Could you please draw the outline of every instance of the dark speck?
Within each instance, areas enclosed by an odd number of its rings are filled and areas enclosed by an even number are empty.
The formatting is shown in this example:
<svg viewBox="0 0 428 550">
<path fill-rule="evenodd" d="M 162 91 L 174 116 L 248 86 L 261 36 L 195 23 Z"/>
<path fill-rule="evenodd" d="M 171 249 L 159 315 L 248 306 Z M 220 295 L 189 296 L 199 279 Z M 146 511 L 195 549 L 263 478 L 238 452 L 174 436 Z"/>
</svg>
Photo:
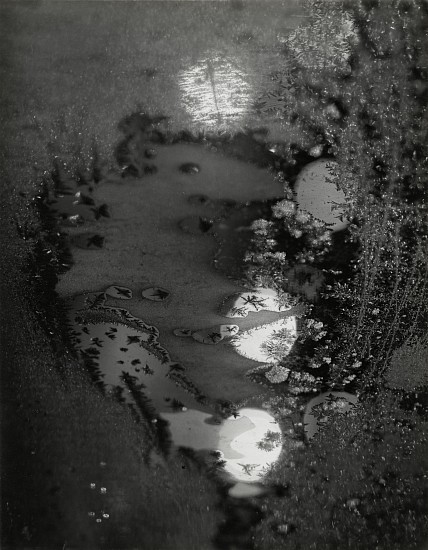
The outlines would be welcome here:
<svg viewBox="0 0 428 550">
<path fill-rule="evenodd" d="M 230 5 L 230 6 L 233 10 L 240 11 L 244 10 L 245 6 L 244 4 L 244 0 L 231 0 Z"/>
<path fill-rule="evenodd" d="M 182 173 L 189 174 L 195 174 L 200 173 L 201 169 L 199 165 L 195 163 L 189 162 L 190 163 L 185 163 L 180 166 L 179 169 Z"/>
<path fill-rule="evenodd" d="M 104 241 L 104 237 L 97 234 L 93 235 L 87 239 L 86 247 L 89 248 L 102 248 L 103 246 Z"/>
<path fill-rule="evenodd" d="M 200 194 L 197 194 L 189 196 L 188 200 L 189 204 L 196 205 L 203 205 L 201 206 L 209 205 L 211 202 L 208 196 L 206 195 Z"/>
<path fill-rule="evenodd" d="M 207 218 L 200 217 L 199 220 L 199 227 L 201 231 L 201 232 L 205 233 L 210 230 L 213 225 L 213 220 L 211 220 Z"/>
<path fill-rule="evenodd" d="M 231 199 L 227 199 L 221 202 L 222 206 L 228 209 L 238 208 L 237 207 L 237 202 Z"/>
<path fill-rule="evenodd" d="M 146 158 L 151 159 L 155 158 L 157 156 L 157 152 L 156 149 L 152 148 L 151 148 L 145 150 L 144 154 Z"/>
<path fill-rule="evenodd" d="M 60 491 L 60 486 L 56 485 L 55 485 L 48 490 L 50 491 L 48 491 L 51 496 L 55 495 L 56 493 Z"/>
<path fill-rule="evenodd" d="M 97 220 L 101 218 L 102 217 L 110 217 L 107 204 L 101 204 L 101 205 L 95 208 L 91 208 L 94 214 L 95 219 Z"/>
<path fill-rule="evenodd" d="M 154 78 L 157 74 L 158 72 L 156 68 L 150 67 L 148 68 L 146 68 L 142 71 L 146 78 Z"/>
<path fill-rule="evenodd" d="M 123 168 L 122 173 L 122 178 L 131 177 L 138 177 L 139 175 L 139 171 L 137 167 L 132 164 L 129 165 Z"/>
<path fill-rule="evenodd" d="M 147 138 L 153 143 L 165 143 L 165 137 L 163 133 L 161 131 L 157 130 L 153 130 L 147 134 Z"/>
<path fill-rule="evenodd" d="M 154 165 L 148 165 L 144 166 L 144 174 L 150 175 L 155 174 L 158 170 L 156 166 Z"/>
</svg>

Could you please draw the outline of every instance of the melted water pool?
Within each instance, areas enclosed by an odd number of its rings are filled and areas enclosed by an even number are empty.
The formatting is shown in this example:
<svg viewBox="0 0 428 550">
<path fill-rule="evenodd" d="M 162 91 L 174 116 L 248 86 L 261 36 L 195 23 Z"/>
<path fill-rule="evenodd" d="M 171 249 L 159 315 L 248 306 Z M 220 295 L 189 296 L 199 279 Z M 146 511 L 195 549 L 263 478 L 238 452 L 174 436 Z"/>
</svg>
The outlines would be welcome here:
<svg viewBox="0 0 428 550">
<path fill-rule="evenodd" d="M 121 157 L 125 178 L 105 180 L 91 195 L 94 204 L 79 204 L 78 190 L 58 200 L 54 206 L 59 212 L 66 207 L 86 209 L 85 229 L 70 227 L 70 236 L 77 246 L 98 231 L 107 243 L 102 250 L 81 251 L 72 270 L 63 276 L 58 286 L 59 291 L 75 297 L 70 312 L 74 341 L 83 356 L 94 381 L 107 393 L 111 393 L 133 409 L 136 414 L 143 414 L 147 399 L 158 416 L 168 421 L 173 442 L 196 450 L 221 451 L 226 472 L 240 485 L 234 489 L 236 495 L 243 483 L 260 481 L 266 468 L 278 458 L 281 447 L 281 432 L 275 419 L 265 411 L 251 406 L 257 389 L 242 375 L 257 363 L 276 363 L 266 342 L 281 332 L 290 350 L 296 338 L 296 319 L 292 314 L 293 302 L 269 289 L 244 290 L 238 281 L 242 257 L 251 233 L 248 225 L 266 209 L 263 201 L 281 197 L 281 185 L 268 172 L 197 145 L 181 144 L 170 146 L 156 144 L 155 171 L 145 172 L 146 152 L 153 132 L 146 138 L 138 135 Z M 216 400 L 227 395 L 239 400 L 240 393 L 247 405 L 228 418 L 218 414 Z M 145 174 L 143 179 L 129 178 L 128 167 Z M 75 296 L 81 287 L 105 290 Z M 128 300 L 129 309 L 118 308 L 117 300 Z M 182 165 L 197 166 L 197 170 L 183 172 Z M 221 270 L 213 270 L 214 257 Z"/>
<path fill-rule="evenodd" d="M 224 471 L 237 483 L 233 488 L 234 497 L 253 496 L 263 491 L 262 487 L 254 486 L 250 490 L 245 484 L 261 481 L 266 470 L 278 457 L 281 451 L 281 430 L 275 419 L 264 410 L 248 407 L 239 409 L 226 419 L 220 418 L 216 412 L 215 404 L 200 394 L 186 377 L 184 367 L 172 361 L 168 352 L 158 341 L 159 331 L 131 314 L 125 309 L 106 305 L 109 298 L 128 300 L 132 298 L 132 290 L 114 284 L 104 292 L 87 294 L 76 297 L 70 309 L 70 320 L 72 327 L 72 338 L 94 380 L 108 394 L 112 395 L 142 414 L 141 405 L 147 398 L 160 417 L 168 422 L 172 440 L 176 446 L 190 447 L 195 450 L 217 451 L 223 461 Z"/>
</svg>

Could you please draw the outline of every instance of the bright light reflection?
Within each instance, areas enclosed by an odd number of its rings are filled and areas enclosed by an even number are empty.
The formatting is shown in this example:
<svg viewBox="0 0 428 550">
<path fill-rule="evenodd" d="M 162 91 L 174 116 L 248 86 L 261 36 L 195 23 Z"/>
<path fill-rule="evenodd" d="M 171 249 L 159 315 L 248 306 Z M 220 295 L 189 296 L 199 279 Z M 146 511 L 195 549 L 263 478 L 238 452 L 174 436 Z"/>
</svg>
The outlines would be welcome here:
<svg viewBox="0 0 428 550">
<path fill-rule="evenodd" d="M 253 87 L 249 82 L 249 75 L 242 67 L 242 59 L 238 62 L 219 55 L 200 59 L 197 63 L 187 69 L 180 71 L 178 75 L 178 82 L 181 92 L 183 104 L 188 112 L 196 122 L 202 122 L 209 124 L 216 125 L 232 118 L 242 118 L 248 111 L 254 99 L 254 92 Z"/>
<path fill-rule="evenodd" d="M 281 451 L 281 430 L 275 419 L 264 410 L 252 408 L 244 408 L 239 410 L 236 418 L 232 416 L 223 421 L 220 425 L 211 423 L 212 415 L 196 410 L 189 410 L 177 413 L 161 413 L 162 418 L 168 421 L 172 439 L 175 445 L 189 447 L 195 450 L 217 450 L 222 452 L 222 458 L 225 462 L 224 468 L 236 481 L 251 482 L 261 481 L 263 475 L 268 467 L 278 459 Z"/>
</svg>

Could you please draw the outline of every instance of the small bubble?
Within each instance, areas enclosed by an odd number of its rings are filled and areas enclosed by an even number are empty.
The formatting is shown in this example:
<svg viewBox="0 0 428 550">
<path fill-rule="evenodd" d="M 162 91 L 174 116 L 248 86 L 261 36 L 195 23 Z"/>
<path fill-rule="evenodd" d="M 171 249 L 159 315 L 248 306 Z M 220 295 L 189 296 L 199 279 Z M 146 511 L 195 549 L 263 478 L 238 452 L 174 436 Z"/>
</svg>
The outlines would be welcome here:
<svg viewBox="0 0 428 550">
<path fill-rule="evenodd" d="M 110 517 L 108 513 L 103 513 L 103 518 L 108 519 Z"/>
<path fill-rule="evenodd" d="M 106 462 L 102 461 L 100 463 L 100 467 L 105 467 L 107 465 Z"/>
<path fill-rule="evenodd" d="M 97 523 L 101 523 L 102 521 L 102 519 L 98 518 L 96 520 Z"/>
<path fill-rule="evenodd" d="M 95 483 L 90 483 L 90 487 L 91 489 L 95 489 L 96 485 Z"/>
<path fill-rule="evenodd" d="M 90 517 L 94 517 L 95 516 L 95 512 L 88 512 L 88 516 Z"/>
<path fill-rule="evenodd" d="M 101 487 L 100 492 L 101 494 L 105 494 L 107 491 L 108 490 L 104 487 Z"/>
</svg>

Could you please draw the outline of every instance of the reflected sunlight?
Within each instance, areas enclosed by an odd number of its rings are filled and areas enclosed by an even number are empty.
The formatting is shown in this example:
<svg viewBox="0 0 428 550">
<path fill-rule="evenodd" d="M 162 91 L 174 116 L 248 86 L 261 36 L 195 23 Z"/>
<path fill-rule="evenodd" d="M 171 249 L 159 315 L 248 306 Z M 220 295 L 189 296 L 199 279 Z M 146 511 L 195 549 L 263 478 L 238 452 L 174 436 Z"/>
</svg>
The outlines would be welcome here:
<svg viewBox="0 0 428 550">
<path fill-rule="evenodd" d="M 190 67 L 179 72 L 178 79 L 183 103 L 187 111 L 195 121 L 213 125 L 220 124 L 231 119 L 241 119 L 248 111 L 255 97 L 254 87 L 250 82 L 249 74 L 242 66 L 242 60 L 234 60 L 218 54 L 211 57 L 203 58 Z"/>
</svg>

